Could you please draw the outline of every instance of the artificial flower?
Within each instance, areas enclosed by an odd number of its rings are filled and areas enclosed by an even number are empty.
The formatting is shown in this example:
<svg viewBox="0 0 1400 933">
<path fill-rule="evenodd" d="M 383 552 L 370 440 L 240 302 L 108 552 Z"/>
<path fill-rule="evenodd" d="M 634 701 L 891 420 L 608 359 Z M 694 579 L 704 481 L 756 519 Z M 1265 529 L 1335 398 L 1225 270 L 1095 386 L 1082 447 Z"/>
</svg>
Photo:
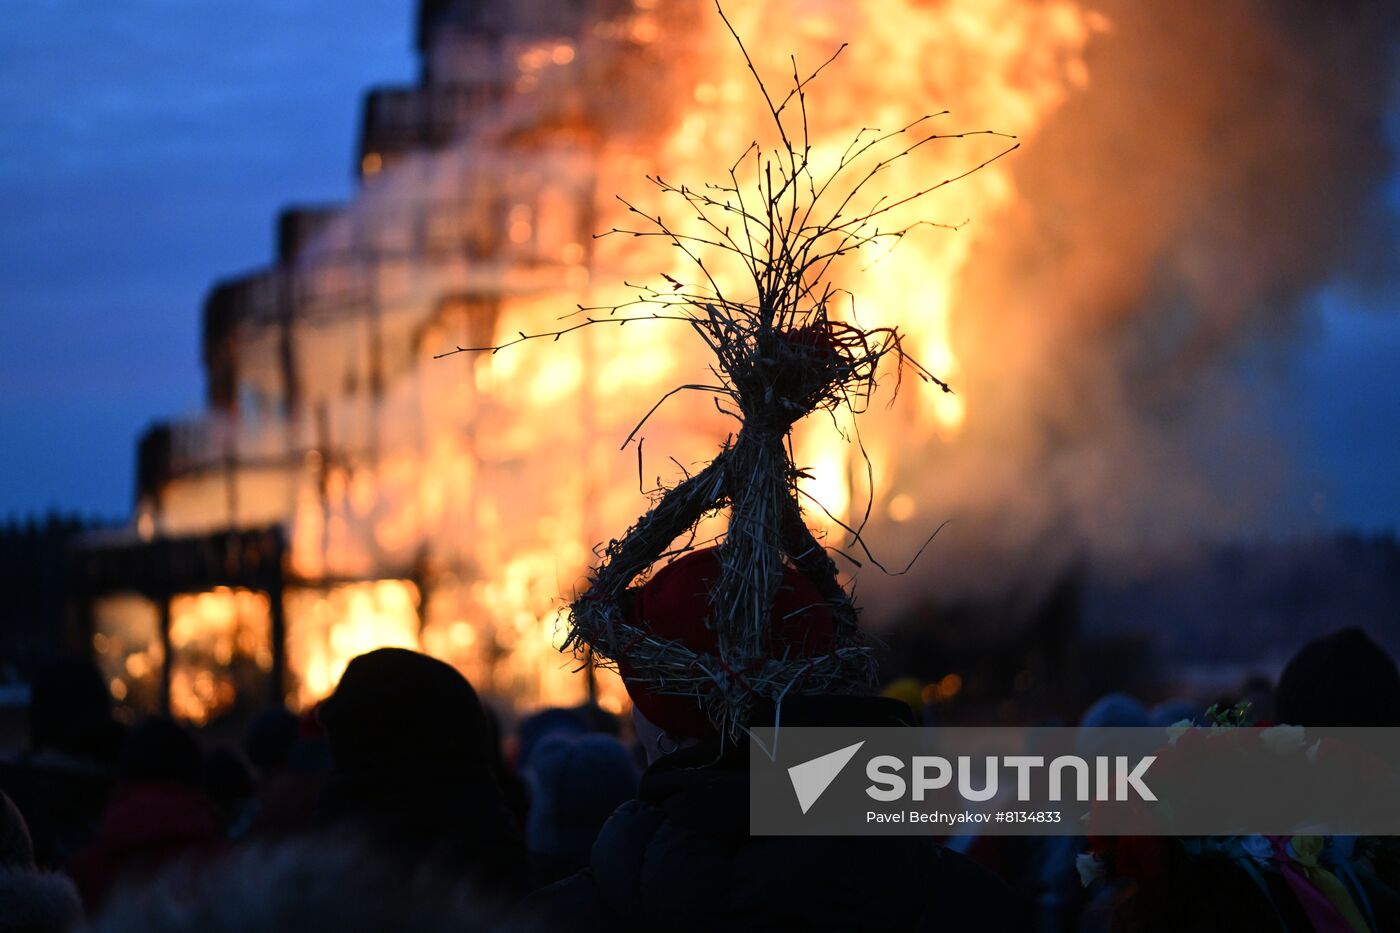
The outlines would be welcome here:
<svg viewBox="0 0 1400 933">
<path fill-rule="evenodd" d="M 1076 856 L 1075 864 L 1082 885 L 1086 887 L 1106 876 L 1106 865 L 1097 855 L 1091 852 L 1083 852 Z"/>
</svg>

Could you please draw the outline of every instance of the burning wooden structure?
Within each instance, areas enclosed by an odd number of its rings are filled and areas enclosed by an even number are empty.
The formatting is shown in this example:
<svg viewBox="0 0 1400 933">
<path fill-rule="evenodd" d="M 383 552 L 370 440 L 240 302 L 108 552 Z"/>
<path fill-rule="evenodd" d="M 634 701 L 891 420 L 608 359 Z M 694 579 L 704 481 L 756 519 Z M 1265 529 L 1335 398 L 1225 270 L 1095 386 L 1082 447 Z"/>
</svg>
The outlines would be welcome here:
<svg viewBox="0 0 1400 933">
<path fill-rule="evenodd" d="M 91 540 L 76 559 L 77 589 L 96 654 L 116 699 L 138 708 L 164 708 L 201 723 L 246 703 L 283 699 L 298 707 L 326 694 L 351 656 L 381 644 L 421 647 L 461 664 L 485 690 L 528 702 L 581 700 L 588 685 L 550 649 L 551 597 L 560 593 L 552 535 L 510 534 L 504 498 L 488 502 L 481 488 L 543 458 L 503 437 L 515 412 L 491 405 L 488 365 L 424 365 L 445 346 L 495 335 L 504 305 L 579 286 L 587 278 L 593 199 L 589 130 L 575 119 L 503 133 L 493 129 L 542 70 L 569 65 L 584 38 L 626 4 L 423 1 L 418 17 L 423 79 L 414 87 L 375 88 L 366 95 L 356 166 L 361 190 L 353 204 L 287 208 L 278 219 L 276 264 L 215 285 L 205 302 L 203 337 L 208 409 L 196 418 L 156 424 L 139 441 L 136 513 L 131 534 Z M 489 143 L 463 144 L 484 127 Z M 505 569 L 483 581 L 482 564 Z M 580 514 L 579 500 L 559 511 Z"/>
<path fill-rule="evenodd" d="M 713 408 L 670 401 L 647 422 L 644 445 L 618 449 L 648 405 L 705 370 L 704 348 L 659 325 L 588 329 L 566 341 L 433 362 L 440 352 L 553 329 L 577 305 L 612 306 L 623 281 L 675 271 L 678 258 L 662 246 L 620 237 L 593 239 L 626 215 L 613 195 L 638 191 L 644 173 L 703 179 L 762 132 L 745 68 L 703 0 L 422 0 L 419 15 L 420 82 L 367 94 L 355 168 L 360 187 L 349 204 L 289 207 L 278 220 L 275 264 L 214 286 L 203 309 L 207 407 L 198 417 L 155 425 L 140 440 L 136 509 L 128 533 L 92 541 L 78 560 L 83 616 L 115 697 L 137 707 L 163 706 L 196 723 L 275 696 L 302 707 L 327 694 L 352 656 L 381 644 L 417 647 L 457 664 L 483 691 L 526 705 L 578 702 L 591 692 L 605 705 L 622 702 L 616 682 L 587 676 L 560 652 L 565 603 L 584 583 L 593 548 L 637 513 L 655 476 L 674 478 L 711 456 L 733 425 Z M 1008 6 L 870 2 L 838 7 L 795 0 L 791 4 L 733 3 L 739 31 L 763 36 L 782 26 L 784 43 L 759 42 L 757 68 L 786 75 L 790 50 L 808 63 L 849 37 L 854 43 L 836 94 L 813 119 L 812 158 L 829 163 L 861 128 L 963 98 L 972 103 L 946 133 L 992 127 L 1027 133 L 1087 81 L 1082 49 L 1106 23 L 1069 1 Z M 927 458 L 963 430 L 970 398 L 960 393 L 909 393 L 862 437 L 880 465 L 868 473 L 845 426 L 804 425 L 791 442 L 806 493 L 821 502 L 833 534 L 871 502 L 873 521 L 923 541 L 950 496 L 932 481 Z M 921 230 L 882 262 L 877 288 L 862 288 L 862 326 L 899 326 L 913 355 L 956 382 L 964 373 L 952 346 L 951 307 L 978 235 Z M 898 162 L 880 176 L 889 191 L 912 191 L 967 170 L 1001 148 L 995 143 L 929 152 L 925 162 Z M 1016 200 L 1009 170 L 998 162 L 938 202 L 939 221 L 991 215 Z M 998 473 L 951 469 L 939 483 Z M 991 432 L 982 447 L 1002 458 L 1003 438 Z"/>
</svg>

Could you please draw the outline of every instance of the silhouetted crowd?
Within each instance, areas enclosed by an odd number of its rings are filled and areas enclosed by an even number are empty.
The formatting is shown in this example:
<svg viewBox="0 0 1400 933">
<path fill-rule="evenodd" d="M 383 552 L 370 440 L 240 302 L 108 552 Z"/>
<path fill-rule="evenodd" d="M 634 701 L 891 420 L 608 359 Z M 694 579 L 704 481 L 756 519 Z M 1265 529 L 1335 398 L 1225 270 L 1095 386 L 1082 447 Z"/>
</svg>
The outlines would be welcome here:
<svg viewBox="0 0 1400 933">
<path fill-rule="evenodd" d="M 271 709 L 252 720 L 238 748 L 216 746 L 168 718 L 152 717 L 124 729 L 112 719 L 104 686 L 90 664 L 53 661 L 33 678 L 30 747 L 0 767 L 0 931 L 137 931 L 758 930 L 1304 930 L 1325 928 L 1284 886 L 1241 876 L 1238 863 L 1156 849 L 1162 886 L 1124 880 L 1085 887 L 1078 864 L 1087 841 L 1066 837 L 845 837 L 750 837 L 747 748 L 719 738 L 650 690 L 635 690 L 632 723 L 590 706 L 535 712 L 504 735 L 499 721 L 458 670 L 423 654 L 387 647 L 353 659 L 330 698 L 304 714 Z M 1354 628 L 1310 643 L 1298 652 L 1259 707 L 1266 720 L 1308 726 L 1400 726 L 1400 676 L 1392 659 Z M 891 697 L 793 697 L 781 710 L 786 725 L 914 725 L 919 711 Z M 1149 709 L 1128 694 L 1113 694 L 1090 707 L 1080 724 L 1129 726 L 1199 721 L 1204 710 L 1182 700 Z M 1397 866 L 1372 859 L 1348 903 L 1364 903 L 1360 929 L 1400 930 Z"/>
</svg>

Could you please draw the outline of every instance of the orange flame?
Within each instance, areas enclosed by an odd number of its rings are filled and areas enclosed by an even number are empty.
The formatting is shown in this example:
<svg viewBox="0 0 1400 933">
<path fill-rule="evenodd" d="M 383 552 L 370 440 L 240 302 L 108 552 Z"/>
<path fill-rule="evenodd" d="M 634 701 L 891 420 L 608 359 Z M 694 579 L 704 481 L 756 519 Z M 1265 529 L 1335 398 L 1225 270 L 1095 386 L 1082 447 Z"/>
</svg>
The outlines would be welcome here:
<svg viewBox="0 0 1400 933">
<path fill-rule="evenodd" d="M 620 300 L 619 282 L 667 274 L 690 281 L 697 271 L 673 252 L 630 239 L 588 237 L 622 221 L 613 193 L 637 194 L 645 172 L 696 184 L 718 178 L 750 141 L 767 135 L 766 116 L 737 51 L 713 16 L 698 20 L 640 1 L 634 14 L 599 25 L 583 43 L 552 41 L 519 51 L 509 115 L 523 110 L 526 142 L 474 138 L 441 154 L 391 165 L 374 154 L 361 200 L 295 271 L 310 287 L 347 290 L 377 309 L 373 345 L 363 315 L 346 312 L 309 322 L 295 337 L 307 410 L 288 421 L 270 420 L 237 445 L 300 450 L 288 471 L 239 470 L 241 514 L 229 515 L 217 480 L 177 480 L 167 492 L 165 532 L 279 520 L 290 527 L 290 571 L 309 584 L 286 593 L 290 701 L 305 706 L 328 693 L 353 655 L 384 644 L 421 648 L 454 662 L 483 690 L 529 705 L 579 702 L 586 694 L 575 661 L 557 654 L 559 612 L 588 569 L 590 546 L 624 530 L 647 506 L 641 491 L 709 459 L 734 425 L 706 401 L 673 399 L 647 424 L 642 448 L 617 449 L 642 413 L 672 386 L 704 378 L 704 354 L 685 330 L 663 322 L 586 329 L 555 343 L 531 342 L 494 354 L 432 361 L 443 350 L 554 328 L 571 308 Z M 812 88 L 809 107 L 814 158 L 832 165 L 862 126 L 900 126 L 920 114 L 955 108 L 937 119 L 939 132 L 993 128 L 1026 138 L 1091 77 L 1083 51 L 1108 23 L 1076 2 L 869 0 L 841 3 L 727 2 L 726 11 L 750 46 L 758 70 L 774 88 L 791 73 L 790 52 L 812 65 L 846 39 L 851 48 Z M 999 162 L 939 192 L 919 214 L 961 230 L 915 229 L 896 248 L 868 256 L 875 269 L 843 279 L 860 300 L 849 312 L 866 326 L 899 326 L 915 356 L 957 388 L 963 366 L 951 323 L 974 244 L 1018 198 L 1010 169 Z M 902 458 L 954 440 L 978 409 L 975 394 L 908 391 L 862 438 L 872 455 L 870 472 L 849 439 L 850 423 L 803 423 L 793 439 L 799 464 L 811 470 L 812 522 L 837 537 L 870 497 L 895 522 L 914 518 L 918 505 L 895 486 Z M 246 636 L 267 614 L 251 595 L 226 591 L 181 598 L 174 609 L 172 643 L 209 661 L 198 671 L 175 667 L 170 699 L 179 714 L 202 722 L 228 702 L 219 666 L 244 653 L 263 663 L 267 638 Z M 602 139 L 559 120 L 551 102 L 582 80 L 596 102 L 618 94 L 598 61 L 654 45 L 685 50 L 661 86 L 678 90 L 680 113 L 671 121 Z M 960 173 L 992 154 L 974 139 L 946 143 L 883 169 L 874 193 L 900 196 Z M 498 253 L 481 263 L 411 248 L 414 223 L 493 238 Z M 102 632 L 149 632 L 150 620 L 127 603 L 108 610 L 127 620 Z M 147 643 L 103 650 L 139 664 L 158 665 Z M 609 678 L 597 687 L 601 703 L 622 709 L 621 685 Z M 471 185 L 479 183 L 506 199 L 499 214 L 484 208 Z M 254 336 L 247 355 L 268 360 L 274 343 Z M 246 376 L 277 393 L 270 363 Z M 622 87 L 624 112 L 646 89 Z M 379 370 L 369 375 L 363 361 L 379 353 Z M 322 578 L 365 582 L 318 586 Z"/>
</svg>

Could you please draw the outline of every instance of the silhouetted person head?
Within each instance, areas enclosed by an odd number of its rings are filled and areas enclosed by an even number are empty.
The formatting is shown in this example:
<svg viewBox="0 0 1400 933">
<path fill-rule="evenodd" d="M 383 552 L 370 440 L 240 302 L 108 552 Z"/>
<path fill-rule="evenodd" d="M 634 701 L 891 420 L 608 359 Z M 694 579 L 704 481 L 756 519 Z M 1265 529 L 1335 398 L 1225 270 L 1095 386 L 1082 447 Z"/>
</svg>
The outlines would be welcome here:
<svg viewBox="0 0 1400 933">
<path fill-rule="evenodd" d="M 323 703 L 319 716 L 329 742 L 336 772 L 361 773 L 386 769 L 491 773 L 490 728 L 484 709 L 474 689 L 456 668 L 423 654 L 399 648 L 382 648 L 357 657 L 349 663 L 333 695 Z"/>
<path fill-rule="evenodd" d="M 1080 718 L 1079 727 L 1090 728 L 1107 728 L 1143 727 L 1151 725 L 1151 714 L 1140 701 L 1128 694 L 1121 692 L 1112 692 L 1101 697 L 1088 707 Z"/>
<path fill-rule="evenodd" d="M 1360 629 L 1353 627 L 1310 641 L 1290 660 L 1280 677 L 1275 698 L 1276 720 L 1290 725 L 1332 727 L 1400 726 L 1400 676 L 1395 661 Z"/>
<path fill-rule="evenodd" d="M 1105 753 L 1105 745 L 1112 745 L 1112 739 L 1100 729 L 1133 728 L 1146 727 L 1152 725 L 1149 711 L 1139 700 L 1124 692 L 1112 692 L 1101 697 L 1088 707 L 1081 716 L 1075 738 L 1075 751 L 1080 756 L 1090 758 Z"/>
<path fill-rule="evenodd" d="M 93 842 L 73 855 L 65 868 L 75 882 L 90 913 L 100 909 L 112 892 L 128 884 L 140 884 L 169 866 L 188 858 L 199 858 L 216 852 L 220 844 L 220 833 L 203 786 L 203 754 L 191 733 L 167 717 L 149 717 L 130 729 L 123 746 L 118 781 L 108 797 Z"/>
<path fill-rule="evenodd" d="M 203 771 L 203 756 L 193 736 L 185 729 L 167 717 L 149 717 L 130 730 L 123 745 L 119 776 L 122 781 L 165 781 L 197 786 L 202 785 Z"/>
<path fill-rule="evenodd" d="M 216 747 L 205 756 L 202 771 L 203 785 L 221 827 L 227 835 L 242 830 L 242 821 L 254 792 L 253 781 L 246 762 L 232 750 L 226 747 Z"/>
<path fill-rule="evenodd" d="M 121 741 L 121 726 L 112 718 L 110 697 L 102 675 L 90 659 L 60 657 L 46 660 L 36 665 L 31 682 L 30 726 L 31 747 L 36 751 L 49 749 L 77 756 L 108 762 L 115 760 Z"/>
<path fill-rule="evenodd" d="M 1200 704 L 1194 701 L 1182 698 L 1172 698 L 1159 703 L 1148 712 L 1151 725 L 1162 727 L 1172 726 L 1179 722 L 1186 721 L 1199 725 L 1204 717 L 1204 710 Z"/>
<path fill-rule="evenodd" d="M 516 727 L 517 748 L 515 764 L 523 772 L 529 768 L 531 757 L 536 747 L 544 740 L 554 735 L 561 734 L 572 736 L 582 736 L 592 731 L 590 722 L 580 710 L 575 709 L 551 707 L 537 711 L 523 718 Z"/>
<path fill-rule="evenodd" d="M 286 767 L 290 755 L 298 740 L 299 724 L 297 716 L 283 707 L 276 706 L 259 713 L 248 725 L 244 738 L 244 751 L 248 760 L 261 776 L 279 771 Z"/>
<path fill-rule="evenodd" d="M 495 774 L 488 719 L 474 689 L 458 671 L 443 662 L 409 650 L 386 647 L 352 659 L 333 695 L 323 703 L 319 715 L 330 747 L 335 769 L 321 797 L 321 822 L 346 825 L 367 835 L 374 847 L 402 864 L 434 864 L 462 872 L 498 891 L 523 890 L 529 878 L 523 834 L 507 806 Z"/>
<path fill-rule="evenodd" d="M 532 795 L 527 822 L 527 839 L 537 881 L 552 881 L 585 867 L 599 830 L 620 805 L 636 796 L 639 776 L 627 749 L 613 736 L 553 734 L 541 740 L 533 751 L 527 776 Z"/>
</svg>

